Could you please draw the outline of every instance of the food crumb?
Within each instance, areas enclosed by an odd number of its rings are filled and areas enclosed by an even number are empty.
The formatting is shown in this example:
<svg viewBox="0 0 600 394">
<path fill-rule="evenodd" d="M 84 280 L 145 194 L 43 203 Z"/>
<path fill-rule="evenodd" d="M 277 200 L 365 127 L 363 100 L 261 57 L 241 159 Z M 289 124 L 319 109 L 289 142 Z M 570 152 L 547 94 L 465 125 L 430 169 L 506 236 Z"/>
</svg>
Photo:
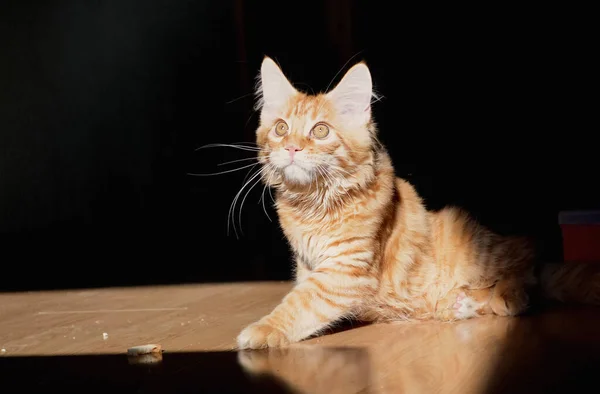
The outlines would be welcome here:
<svg viewBox="0 0 600 394">
<path fill-rule="evenodd" d="M 127 352 L 129 356 L 136 356 L 149 354 L 154 353 L 161 353 L 162 349 L 161 345 L 153 344 L 149 344 L 147 345 L 135 346 L 128 349 Z"/>
<path fill-rule="evenodd" d="M 102 336 L 103 336 L 103 340 L 107 340 L 108 338 L 108 333 L 103 333 Z"/>
<path fill-rule="evenodd" d="M 4 348 L 3 347 L 0 351 L 2 353 L 6 353 L 6 349 Z"/>
</svg>

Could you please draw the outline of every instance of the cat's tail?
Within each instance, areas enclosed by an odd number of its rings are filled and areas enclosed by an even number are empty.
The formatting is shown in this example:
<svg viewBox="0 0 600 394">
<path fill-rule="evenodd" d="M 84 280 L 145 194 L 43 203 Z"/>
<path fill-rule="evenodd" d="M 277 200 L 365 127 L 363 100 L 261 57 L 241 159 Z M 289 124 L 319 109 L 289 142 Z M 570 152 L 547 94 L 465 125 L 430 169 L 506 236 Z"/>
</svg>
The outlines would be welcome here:
<svg viewBox="0 0 600 394">
<path fill-rule="evenodd" d="M 545 298 L 566 303 L 574 303 L 600 306 L 600 264 L 592 263 L 562 263 L 558 264 L 546 264 L 542 269 L 540 277 L 540 282 L 542 294 Z"/>
</svg>

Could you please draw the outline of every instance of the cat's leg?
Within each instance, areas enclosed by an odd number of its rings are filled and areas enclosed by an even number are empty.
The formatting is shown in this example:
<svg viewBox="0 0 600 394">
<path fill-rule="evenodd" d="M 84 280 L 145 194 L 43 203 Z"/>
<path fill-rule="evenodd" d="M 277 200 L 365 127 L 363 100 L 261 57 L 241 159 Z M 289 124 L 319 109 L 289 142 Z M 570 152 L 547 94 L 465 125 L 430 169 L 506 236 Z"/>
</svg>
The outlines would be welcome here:
<svg viewBox="0 0 600 394">
<path fill-rule="evenodd" d="M 344 263 L 338 262 L 322 266 L 310 273 L 306 279 L 299 283 L 294 288 L 271 313 L 247 327 L 239 334 L 237 341 L 240 349 L 252 348 L 279 347 L 290 343 L 297 342 L 317 333 L 339 319 L 350 314 L 358 307 L 371 297 L 377 286 L 377 279 L 368 273 L 364 262 L 345 261 Z"/>
</svg>

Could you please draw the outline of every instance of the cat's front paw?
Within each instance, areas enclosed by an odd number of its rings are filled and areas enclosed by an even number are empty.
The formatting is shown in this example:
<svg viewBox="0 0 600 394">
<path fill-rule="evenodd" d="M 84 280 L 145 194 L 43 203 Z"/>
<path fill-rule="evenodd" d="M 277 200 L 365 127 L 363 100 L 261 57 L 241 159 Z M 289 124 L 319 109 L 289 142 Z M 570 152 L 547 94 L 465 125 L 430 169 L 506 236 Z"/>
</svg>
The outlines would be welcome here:
<svg viewBox="0 0 600 394">
<path fill-rule="evenodd" d="M 280 330 L 268 324 L 258 322 L 250 325 L 243 330 L 237 337 L 238 349 L 254 349 L 282 347 L 290 343 L 287 335 Z"/>
</svg>

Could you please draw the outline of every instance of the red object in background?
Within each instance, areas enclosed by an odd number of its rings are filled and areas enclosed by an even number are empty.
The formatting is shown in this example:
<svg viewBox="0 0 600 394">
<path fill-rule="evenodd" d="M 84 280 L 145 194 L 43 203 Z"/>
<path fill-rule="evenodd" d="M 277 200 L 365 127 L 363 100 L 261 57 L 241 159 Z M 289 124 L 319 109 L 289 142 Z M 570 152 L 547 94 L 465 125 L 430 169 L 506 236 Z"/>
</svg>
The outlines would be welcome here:
<svg viewBox="0 0 600 394">
<path fill-rule="evenodd" d="M 600 262 L 600 211 L 564 211 L 559 213 L 559 223 L 562 229 L 563 241 L 563 254 L 565 262 Z"/>
</svg>

